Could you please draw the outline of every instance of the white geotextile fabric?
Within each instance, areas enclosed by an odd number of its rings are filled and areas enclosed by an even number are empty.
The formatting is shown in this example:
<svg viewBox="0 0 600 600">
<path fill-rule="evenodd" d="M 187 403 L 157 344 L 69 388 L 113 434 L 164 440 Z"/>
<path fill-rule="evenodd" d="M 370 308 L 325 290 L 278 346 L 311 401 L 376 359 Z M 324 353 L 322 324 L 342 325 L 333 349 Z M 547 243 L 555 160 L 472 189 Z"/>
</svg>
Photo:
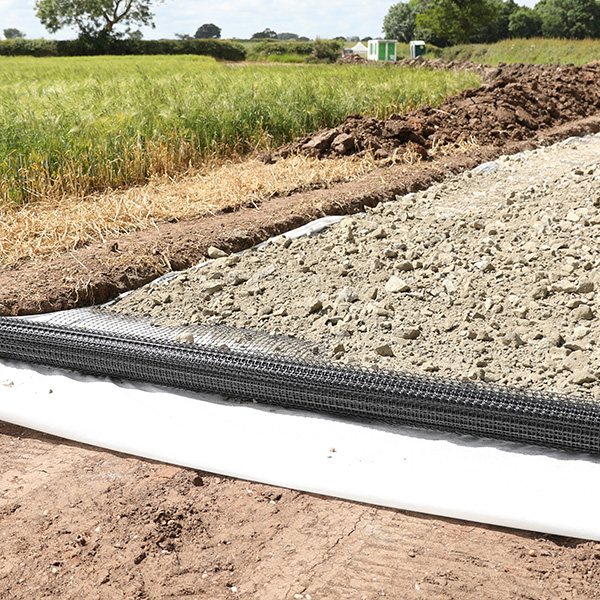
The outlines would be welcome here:
<svg viewBox="0 0 600 600">
<path fill-rule="evenodd" d="M 309 413 L 223 400 L 215 395 L 191 393 L 135 382 L 116 382 L 52 368 L 0 360 L 0 420 L 120 452 L 253 481 L 384 506 L 491 524 L 600 541 L 600 519 L 597 508 L 600 495 L 600 457 L 544 449 L 537 447 L 385 425 L 374 425 Z M 326 217 L 284 235 L 290 238 L 317 232 L 343 217 Z"/>
<path fill-rule="evenodd" d="M 184 392 L 141 383 L 111 381 L 44 367 L 0 361 L 0 419 L 73 440 L 125 453 L 230 476 L 367 503 L 504 526 L 600 541 L 598 502 L 600 495 L 600 458 L 533 447 L 383 425 L 378 426 L 304 412 L 222 400 L 219 396 Z"/>
</svg>

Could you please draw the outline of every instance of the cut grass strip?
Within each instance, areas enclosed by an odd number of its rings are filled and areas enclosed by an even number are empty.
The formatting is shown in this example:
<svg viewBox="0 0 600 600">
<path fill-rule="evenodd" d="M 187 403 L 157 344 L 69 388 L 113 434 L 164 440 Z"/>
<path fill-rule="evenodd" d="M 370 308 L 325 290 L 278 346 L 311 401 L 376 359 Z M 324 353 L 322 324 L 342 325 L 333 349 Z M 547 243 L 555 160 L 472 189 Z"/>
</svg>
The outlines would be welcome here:
<svg viewBox="0 0 600 600">
<path fill-rule="evenodd" d="M 380 166 L 386 166 L 396 163 L 415 163 L 421 160 L 420 155 L 409 148 L 405 152 L 392 158 L 376 161 L 371 154 L 332 160 L 322 160 L 300 155 L 289 157 L 269 166 L 255 159 L 231 161 L 214 160 L 201 170 L 174 179 L 168 176 L 155 177 L 145 185 L 99 193 L 83 198 L 46 198 L 17 209 L 0 207 L 0 268 L 12 267 L 21 261 L 72 251 L 88 243 L 150 228 L 162 222 L 199 218 L 225 211 L 230 212 L 245 207 L 259 207 L 262 202 L 274 196 L 318 188 L 326 188 L 338 183 L 352 181 Z M 432 158 L 471 151 L 477 146 L 475 138 L 468 138 L 451 145 L 437 146 L 430 153 Z"/>
<path fill-rule="evenodd" d="M 294 156 L 270 166 L 256 160 L 231 162 L 215 161 L 201 171 L 174 180 L 168 176 L 155 177 L 145 185 L 122 190 L 115 190 L 82 198 L 42 199 L 38 202 L 28 204 L 18 210 L 0 208 L 0 267 L 5 268 L 16 264 L 21 260 L 72 251 L 91 241 L 103 241 L 107 238 L 152 227 L 161 222 L 196 218 L 224 211 L 233 211 L 245 206 L 259 206 L 261 202 L 275 195 L 330 185 L 355 179 L 373 168 L 376 162 L 369 155 L 358 159 L 330 160 L 323 161 L 301 156 Z"/>
</svg>

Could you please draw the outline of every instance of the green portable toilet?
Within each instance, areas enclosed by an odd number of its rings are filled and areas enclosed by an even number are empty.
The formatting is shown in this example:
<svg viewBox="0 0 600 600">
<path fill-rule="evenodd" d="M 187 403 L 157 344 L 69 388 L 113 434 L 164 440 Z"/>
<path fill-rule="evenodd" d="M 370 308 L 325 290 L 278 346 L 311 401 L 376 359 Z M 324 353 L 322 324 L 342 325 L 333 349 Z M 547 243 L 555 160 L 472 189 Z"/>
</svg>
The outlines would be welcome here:
<svg viewBox="0 0 600 600">
<path fill-rule="evenodd" d="M 396 40 L 368 40 L 368 54 L 367 56 L 368 60 L 379 61 L 396 61 Z"/>
<path fill-rule="evenodd" d="M 410 58 L 415 58 L 419 56 L 423 56 L 425 53 L 425 42 L 421 40 L 415 40 L 410 42 L 409 46 L 410 48 Z"/>
</svg>

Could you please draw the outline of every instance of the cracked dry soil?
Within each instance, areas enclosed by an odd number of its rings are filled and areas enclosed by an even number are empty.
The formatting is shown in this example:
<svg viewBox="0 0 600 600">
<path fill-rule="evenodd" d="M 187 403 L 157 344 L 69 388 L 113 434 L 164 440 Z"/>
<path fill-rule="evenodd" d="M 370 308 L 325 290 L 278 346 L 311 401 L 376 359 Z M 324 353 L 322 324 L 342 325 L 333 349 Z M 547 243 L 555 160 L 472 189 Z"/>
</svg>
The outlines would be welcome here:
<svg viewBox="0 0 600 600">
<path fill-rule="evenodd" d="M 489 170 L 448 179 L 432 188 L 346 220 L 327 233 L 291 243 L 271 244 L 238 258 L 221 258 L 205 269 L 182 273 L 168 285 L 149 287 L 128 296 L 117 305 L 120 310 L 143 311 L 165 321 L 220 321 L 306 336 L 340 360 L 409 364 L 410 368 L 554 389 L 598 396 L 598 253 L 600 172 L 597 168 L 600 140 L 594 136 L 500 160 Z M 12 599 L 247 598 L 325 600 L 374 598 L 474 600 L 600 598 L 600 543 L 492 527 L 326 498 L 208 474 L 104 451 L 0 423 L 0 598 Z M 393 356 L 382 356 L 381 346 L 388 345 Z M 326 252 L 329 260 L 313 260 Z"/>
</svg>

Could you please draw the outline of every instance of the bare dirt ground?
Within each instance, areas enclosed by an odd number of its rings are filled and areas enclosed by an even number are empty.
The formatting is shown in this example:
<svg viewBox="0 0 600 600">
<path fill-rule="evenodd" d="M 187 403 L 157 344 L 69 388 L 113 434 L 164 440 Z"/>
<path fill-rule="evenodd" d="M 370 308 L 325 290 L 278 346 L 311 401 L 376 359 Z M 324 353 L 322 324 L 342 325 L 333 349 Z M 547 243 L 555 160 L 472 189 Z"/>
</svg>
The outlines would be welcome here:
<svg viewBox="0 0 600 600">
<path fill-rule="evenodd" d="M 85 599 L 177 598 L 354 599 L 456 599 L 475 600 L 600 598 L 600 543 L 508 530 L 325 498 L 151 462 L 80 445 L 5 424 L 0 427 L 1 476 L 0 481 L 0 597 L 10 599 L 52 598 Z"/>
<path fill-rule="evenodd" d="M 0 599 L 50 598 L 84 599 L 178 598 L 354 599 L 387 597 L 401 599 L 600 599 L 600 543 L 497 528 L 314 496 L 116 454 L 0 423 Z M 349 185 L 271 200 L 259 207 L 200 221 L 166 224 L 155 230 L 91 245 L 67 256 L 44 261 L 28 261 L 0 275 L 0 309 L 5 315 L 48 311 L 104 300 L 123 290 L 141 285 L 167 270 L 187 267 L 203 258 L 209 245 L 233 251 L 322 215 L 337 212 L 350 213 L 409 192 L 421 190 L 487 160 L 600 128 L 597 109 L 589 98 L 575 108 L 580 91 L 568 97 L 566 81 L 555 84 L 572 103 L 568 117 L 522 129 L 524 139 L 503 135 L 470 153 L 438 158 L 435 162 L 382 168 Z M 594 298 L 586 296 L 577 306 L 562 306 L 566 328 L 587 327 L 586 335 L 547 349 L 568 354 L 589 351 L 597 358 L 597 349 L 584 347 L 596 324 L 570 322 L 572 313 L 586 303 L 595 311 Z M 588 214 L 553 221 L 568 221 L 572 232 L 598 225 Z M 569 166 L 580 186 L 594 184 L 584 180 L 594 168 L 589 164 Z M 555 269 L 586 269 L 586 262 L 564 255 Z M 573 274 L 565 270 L 564 276 L 547 282 L 548 298 L 571 293 L 551 286 Z M 581 78 L 583 89 L 595 89 L 597 82 L 589 68 Z M 523 349 L 513 335 L 505 350 L 511 356 Z M 470 119 L 481 119 L 482 106 L 496 103 L 474 103 Z M 508 313 L 508 318 L 526 319 L 526 315 Z M 561 247 L 563 229 L 554 230 Z M 565 343 L 582 346 L 578 349 L 564 348 Z M 473 344 L 497 343 L 474 339 Z M 535 308 L 528 320 L 537 320 Z M 519 338 L 530 344 L 525 332 Z"/>
</svg>

